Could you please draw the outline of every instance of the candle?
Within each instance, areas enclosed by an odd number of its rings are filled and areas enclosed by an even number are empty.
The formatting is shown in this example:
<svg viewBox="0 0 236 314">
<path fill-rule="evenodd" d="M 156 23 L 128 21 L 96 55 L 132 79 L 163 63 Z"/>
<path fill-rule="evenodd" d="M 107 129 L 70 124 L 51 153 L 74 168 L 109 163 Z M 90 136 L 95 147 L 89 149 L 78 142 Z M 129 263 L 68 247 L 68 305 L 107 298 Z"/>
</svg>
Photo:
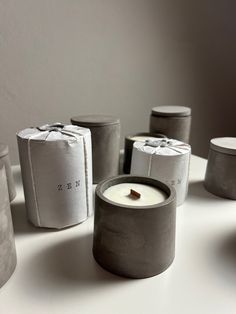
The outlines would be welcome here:
<svg viewBox="0 0 236 314">
<path fill-rule="evenodd" d="M 10 201 L 11 201 L 15 198 L 16 194 L 15 186 L 12 172 L 11 167 L 11 163 L 10 163 L 8 146 L 6 144 L 0 143 L 0 161 L 4 164 L 7 178 L 8 189 L 9 197 Z"/>
<path fill-rule="evenodd" d="M 133 278 L 144 278 L 153 276 L 162 272 L 168 268 L 174 259 L 175 243 L 175 226 L 176 194 L 174 189 L 169 185 L 149 177 L 122 175 L 105 180 L 98 184 L 95 193 L 95 214 L 94 225 L 93 254 L 96 261 L 104 268 L 116 274 Z"/>
<path fill-rule="evenodd" d="M 182 204 L 185 200 L 188 190 L 189 164 L 190 161 L 191 149 L 190 145 L 173 139 L 157 139 L 154 141 L 146 141 L 145 143 L 135 142 L 133 146 L 133 150 L 131 166 L 131 175 L 138 175 L 149 176 L 170 184 L 176 189 L 177 197 L 177 206 Z"/>
<path fill-rule="evenodd" d="M 124 154 L 124 159 L 123 172 L 127 174 L 131 173 L 130 172 L 131 162 L 132 156 L 133 144 L 136 142 L 144 142 L 148 140 L 154 140 L 162 138 L 166 138 L 166 136 L 162 134 L 152 133 L 142 132 L 144 133 L 139 133 L 131 135 L 129 135 L 125 137 Z"/>
<path fill-rule="evenodd" d="M 150 132 L 161 133 L 165 134 L 169 138 L 177 139 L 186 143 L 188 143 L 190 134 L 191 124 L 191 108 L 183 106 L 159 106 L 152 108 L 149 127 Z"/>
<path fill-rule="evenodd" d="M 14 271 L 17 262 L 13 228 L 12 221 L 9 199 L 7 182 L 7 178 L 5 169 L 5 165 L 0 160 L 0 215 L 1 219 L 0 220 L 0 288 L 5 284 L 10 277 Z"/>
<path fill-rule="evenodd" d="M 91 132 L 92 146 L 93 177 L 93 183 L 96 184 L 105 179 L 119 174 L 119 169 L 120 145 L 120 120 L 114 116 L 100 115 L 93 115 L 85 115 L 73 117 L 71 119 L 71 123 L 78 126 L 82 127 L 89 128 Z"/>
<path fill-rule="evenodd" d="M 147 206 L 156 204 L 165 201 L 167 198 L 167 194 L 163 191 L 155 187 L 147 185 L 136 183 L 119 183 L 121 184 L 114 185 L 110 187 L 104 191 L 104 196 L 110 200 L 119 204 L 127 205 L 132 206 Z M 135 193 L 130 192 L 134 191 L 140 194 L 140 197 L 135 197 Z"/>
<path fill-rule="evenodd" d="M 147 136 L 143 136 L 139 135 L 141 136 L 134 136 L 130 138 L 134 141 L 143 142 L 145 142 L 147 140 L 156 140 L 156 137 Z"/>
<path fill-rule="evenodd" d="M 17 136 L 24 191 L 28 218 L 35 226 L 59 229 L 77 224 L 83 222 L 92 214 L 93 210 L 92 169 L 91 142 L 91 134 L 89 129 L 79 127 L 71 125 L 65 125 L 58 123 L 50 125 L 46 125 L 34 128 L 28 128 L 19 132 Z"/>
</svg>

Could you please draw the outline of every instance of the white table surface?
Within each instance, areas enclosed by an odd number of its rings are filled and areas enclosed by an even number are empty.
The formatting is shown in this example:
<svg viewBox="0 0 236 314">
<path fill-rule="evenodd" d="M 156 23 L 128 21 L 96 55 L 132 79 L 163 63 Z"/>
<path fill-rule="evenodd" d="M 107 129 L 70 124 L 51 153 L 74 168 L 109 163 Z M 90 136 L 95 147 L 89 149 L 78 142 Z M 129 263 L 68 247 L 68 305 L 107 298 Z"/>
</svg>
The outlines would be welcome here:
<svg viewBox="0 0 236 314">
<path fill-rule="evenodd" d="M 60 231 L 35 228 L 26 220 L 23 194 L 19 171 L 19 167 L 14 167 L 17 184 L 17 197 L 12 204 L 12 211 L 15 233 L 18 261 L 16 269 L 9 281 L 0 290 L 0 314 L 28 314 L 93 313 L 97 314 L 146 313 L 213 314 L 221 313 L 236 314 L 236 201 L 222 199 L 208 193 L 202 186 L 206 164 L 206 160 L 192 155 L 191 164 L 189 194 L 185 203 L 177 209 L 176 257 L 170 268 L 160 275 L 146 279 L 126 279 L 112 274 L 101 268 L 94 260 L 92 254 L 93 217 L 79 225 Z"/>
</svg>

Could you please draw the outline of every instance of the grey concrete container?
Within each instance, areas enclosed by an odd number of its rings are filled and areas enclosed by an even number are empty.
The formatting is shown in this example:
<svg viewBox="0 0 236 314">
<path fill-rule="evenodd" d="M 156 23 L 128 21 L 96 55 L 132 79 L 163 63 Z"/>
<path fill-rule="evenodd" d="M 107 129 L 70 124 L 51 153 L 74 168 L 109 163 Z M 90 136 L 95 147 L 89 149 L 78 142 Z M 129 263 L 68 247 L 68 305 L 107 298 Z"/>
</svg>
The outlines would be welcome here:
<svg viewBox="0 0 236 314">
<path fill-rule="evenodd" d="M 16 253 L 14 237 L 12 221 L 8 191 L 7 180 L 6 175 L 5 168 L 4 164 L 0 160 L 0 288 L 6 283 L 13 273 L 16 266 Z"/>
<path fill-rule="evenodd" d="M 127 277 L 134 278 L 144 278 L 153 276 L 162 272 L 168 268 L 174 260 L 175 252 L 175 236 L 176 214 L 176 196 L 175 191 L 171 186 L 151 178 L 137 176 L 123 175 L 106 180 L 100 183 L 96 189 L 93 251 L 94 257 L 99 264 L 110 272 Z M 167 199 L 163 202 L 153 205 L 140 207 L 120 204 L 107 199 L 103 194 L 105 190 L 114 185 L 127 182 L 130 183 L 139 183 L 153 186 L 162 190 L 167 194 Z"/>
<path fill-rule="evenodd" d="M 125 138 L 124 155 L 124 160 L 123 171 L 125 174 L 129 174 L 130 172 L 132 156 L 133 145 L 135 141 L 135 137 L 139 137 L 156 138 L 166 138 L 166 136 L 162 134 L 152 133 L 144 132 L 126 136 Z M 143 141 L 145 141 L 144 139 Z"/>
<path fill-rule="evenodd" d="M 93 183 L 97 184 L 101 181 L 107 178 L 118 174 L 119 170 L 120 139 L 120 120 L 112 116 L 96 115 L 85 115 L 81 116 L 71 117 L 71 123 L 79 126 L 89 128 L 91 132 L 92 142 L 92 149 L 93 171 Z"/>
<path fill-rule="evenodd" d="M 212 193 L 223 198 L 236 199 L 236 138 L 232 137 L 223 137 L 221 138 L 215 138 L 210 141 L 210 146 L 208 158 L 208 162 L 205 177 L 205 181 L 204 185 L 207 190 Z"/>
<path fill-rule="evenodd" d="M 11 163 L 10 163 L 8 146 L 6 144 L 0 143 L 0 161 L 5 165 L 5 169 L 7 178 L 8 189 L 9 195 L 10 202 L 11 201 L 15 198 L 16 194 L 15 186 L 11 168 Z"/>
<path fill-rule="evenodd" d="M 191 128 L 191 108 L 182 106 L 158 106 L 153 108 L 152 107 L 152 112 L 150 118 L 150 125 L 149 129 L 151 133 L 160 133 L 165 134 L 169 138 L 176 139 L 186 143 L 189 143 L 190 132 Z"/>
</svg>

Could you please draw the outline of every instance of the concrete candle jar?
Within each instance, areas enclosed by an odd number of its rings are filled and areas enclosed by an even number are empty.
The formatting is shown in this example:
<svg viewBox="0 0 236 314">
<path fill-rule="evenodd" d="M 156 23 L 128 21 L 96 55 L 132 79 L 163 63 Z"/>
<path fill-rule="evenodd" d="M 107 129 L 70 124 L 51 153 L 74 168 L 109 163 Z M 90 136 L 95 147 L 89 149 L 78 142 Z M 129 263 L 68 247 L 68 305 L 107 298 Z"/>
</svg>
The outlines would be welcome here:
<svg viewBox="0 0 236 314">
<path fill-rule="evenodd" d="M 207 166 L 205 178 L 205 186 L 208 191 L 218 196 L 231 199 L 236 199 L 236 137 L 223 137 L 221 138 L 215 138 L 210 141 L 210 146 Z"/>
<path fill-rule="evenodd" d="M 176 189 L 177 199 L 177 206 L 181 205 L 184 201 L 186 197 L 188 189 L 189 165 L 190 161 L 191 149 L 190 145 L 184 143 L 176 140 L 159 138 L 153 141 L 146 141 L 145 143 L 135 142 L 133 146 L 133 150 L 131 166 L 131 175 L 137 175 L 150 176 L 171 185 Z"/>
<path fill-rule="evenodd" d="M 93 171 L 93 183 L 97 184 L 102 180 L 107 178 L 118 174 L 119 168 L 120 139 L 120 123 L 119 119 L 111 116 L 95 115 L 87 115 L 83 116 L 78 116 L 71 118 L 72 124 L 88 128 L 90 129 L 92 138 L 92 149 Z"/>
<path fill-rule="evenodd" d="M 9 193 L 9 198 L 11 202 L 14 198 L 15 198 L 16 194 L 15 186 L 11 168 L 11 163 L 10 163 L 8 146 L 6 144 L 0 143 L 0 161 L 5 165 L 5 169 L 7 178 L 8 189 Z"/>
<path fill-rule="evenodd" d="M 153 108 L 152 107 L 152 112 L 150 118 L 150 132 L 155 133 L 160 133 L 165 134 L 168 138 L 172 138 L 189 144 L 190 131 L 191 127 L 191 108 L 182 106 L 158 106 Z"/>
<path fill-rule="evenodd" d="M 132 156 L 133 145 L 135 141 L 144 142 L 147 140 L 154 140 L 157 138 L 166 138 L 166 136 L 162 134 L 157 134 L 153 133 L 141 132 L 143 133 L 132 134 L 134 135 L 129 135 L 125 137 L 124 157 L 123 173 L 128 174 L 130 173 L 131 162 Z"/>
<path fill-rule="evenodd" d="M 37 128 L 29 128 L 19 132 L 17 136 L 24 191 L 28 218 L 35 226 L 53 228 L 62 228 L 80 223 L 87 219 L 93 211 L 92 188 L 92 168 L 91 145 L 91 135 L 89 129 L 81 128 L 74 126 L 57 123 L 52 125 L 47 125 Z"/>
<path fill-rule="evenodd" d="M 0 288 L 4 285 L 11 276 L 15 269 L 16 265 L 16 253 L 14 237 L 10 207 L 8 190 L 6 173 L 4 164 L 0 160 Z"/>
<path fill-rule="evenodd" d="M 98 185 L 96 189 L 93 252 L 95 260 L 104 268 L 113 273 L 127 277 L 134 278 L 144 278 L 156 275 L 167 269 L 173 261 L 175 253 L 175 247 L 176 197 L 175 190 L 169 185 L 151 178 L 137 176 L 123 175 L 105 180 Z"/>
</svg>

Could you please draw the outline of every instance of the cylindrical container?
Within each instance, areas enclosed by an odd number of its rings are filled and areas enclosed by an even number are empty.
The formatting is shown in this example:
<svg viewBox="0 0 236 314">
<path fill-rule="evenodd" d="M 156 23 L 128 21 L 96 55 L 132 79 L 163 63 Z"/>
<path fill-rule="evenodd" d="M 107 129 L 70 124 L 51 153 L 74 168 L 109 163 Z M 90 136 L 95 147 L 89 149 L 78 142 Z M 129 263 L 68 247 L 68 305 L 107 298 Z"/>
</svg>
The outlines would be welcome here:
<svg viewBox="0 0 236 314">
<path fill-rule="evenodd" d="M 177 199 L 177 206 L 181 205 L 184 201 L 187 195 L 188 187 L 189 167 L 191 151 L 190 145 L 184 143 L 173 139 L 157 139 L 157 140 L 144 143 L 135 142 L 133 146 L 133 150 L 131 166 L 131 175 L 137 175 L 150 176 L 171 185 L 176 189 Z"/>
<path fill-rule="evenodd" d="M 123 173 L 128 174 L 130 173 L 131 162 L 132 156 L 133 145 L 135 141 L 144 142 L 147 140 L 154 140 L 157 138 L 166 138 L 166 136 L 162 134 L 157 134 L 153 133 L 141 132 L 143 133 L 132 134 L 134 135 L 129 135 L 125 137 L 124 157 Z"/>
<path fill-rule="evenodd" d="M 104 179 L 118 174 L 119 168 L 120 137 L 120 123 L 119 119 L 111 116 L 95 115 L 86 115 L 84 116 L 79 116 L 71 118 L 72 124 L 88 128 L 90 129 L 92 138 L 92 149 L 93 171 L 93 183 L 97 183 Z"/>
<path fill-rule="evenodd" d="M 205 178 L 205 186 L 208 191 L 218 196 L 231 199 L 236 199 L 236 137 L 223 137 L 221 138 L 215 138 L 210 141 L 210 146 L 207 166 Z"/>
<path fill-rule="evenodd" d="M 7 180 L 5 169 L 5 165 L 0 161 L 0 287 L 4 285 L 11 276 L 15 269 L 17 260 L 16 257 L 16 253 L 14 237 L 10 207 L 8 191 Z"/>
<path fill-rule="evenodd" d="M 93 249 L 94 258 L 103 267 L 113 273 L 127 277 L 136 278 L 144 278 L 156 275 L 167 269 L 173 261 L 175 253 L 175 235 L 176 213 L 176 197 L 175 190 L 169 185 L 163 183 L 152 178 L 126 175 L 122 175 L 105 180 L 97 186 L 96 191 Z"/>
<path fill-rule="evenodd" d="M 92 169 L 91 146 L 91 135 L 89 129 L 81 128 L 74 126 L 57 123 L 52 125 L 47 125 L 37 128 L 30 128 L 20 131 L 17 136 L 20 160 L 27 213 L 29 219 L 35 226 L 53 228 L 58 228 L 58 229 L 77 224 L 87 219 L 92 212 Z"/>
<path fill-rule="evenodd" d="M 10 163 L 8 146 L 6 144 L 0 143 L 0 161 L 5 165 L 5 169 L 7 178 L 8 189 L 9 195 L 10 202 L 11 201 L 15 198 L 16 194 L 15 186 L 11 168 L 11 163 Z"/>
<path fill-rule="evenodd" d="M 169 138 L 178 139 L 176 140 L 182 141 L 189 144 L 190 131 L 191 127 L 191 108 L 182 106 L 158 106 L 153 108 L 152 107 L 152 112 L 150 118 L 150 132 L 155 133 L 160 133 L 164 134 Z"/>
</svg>

